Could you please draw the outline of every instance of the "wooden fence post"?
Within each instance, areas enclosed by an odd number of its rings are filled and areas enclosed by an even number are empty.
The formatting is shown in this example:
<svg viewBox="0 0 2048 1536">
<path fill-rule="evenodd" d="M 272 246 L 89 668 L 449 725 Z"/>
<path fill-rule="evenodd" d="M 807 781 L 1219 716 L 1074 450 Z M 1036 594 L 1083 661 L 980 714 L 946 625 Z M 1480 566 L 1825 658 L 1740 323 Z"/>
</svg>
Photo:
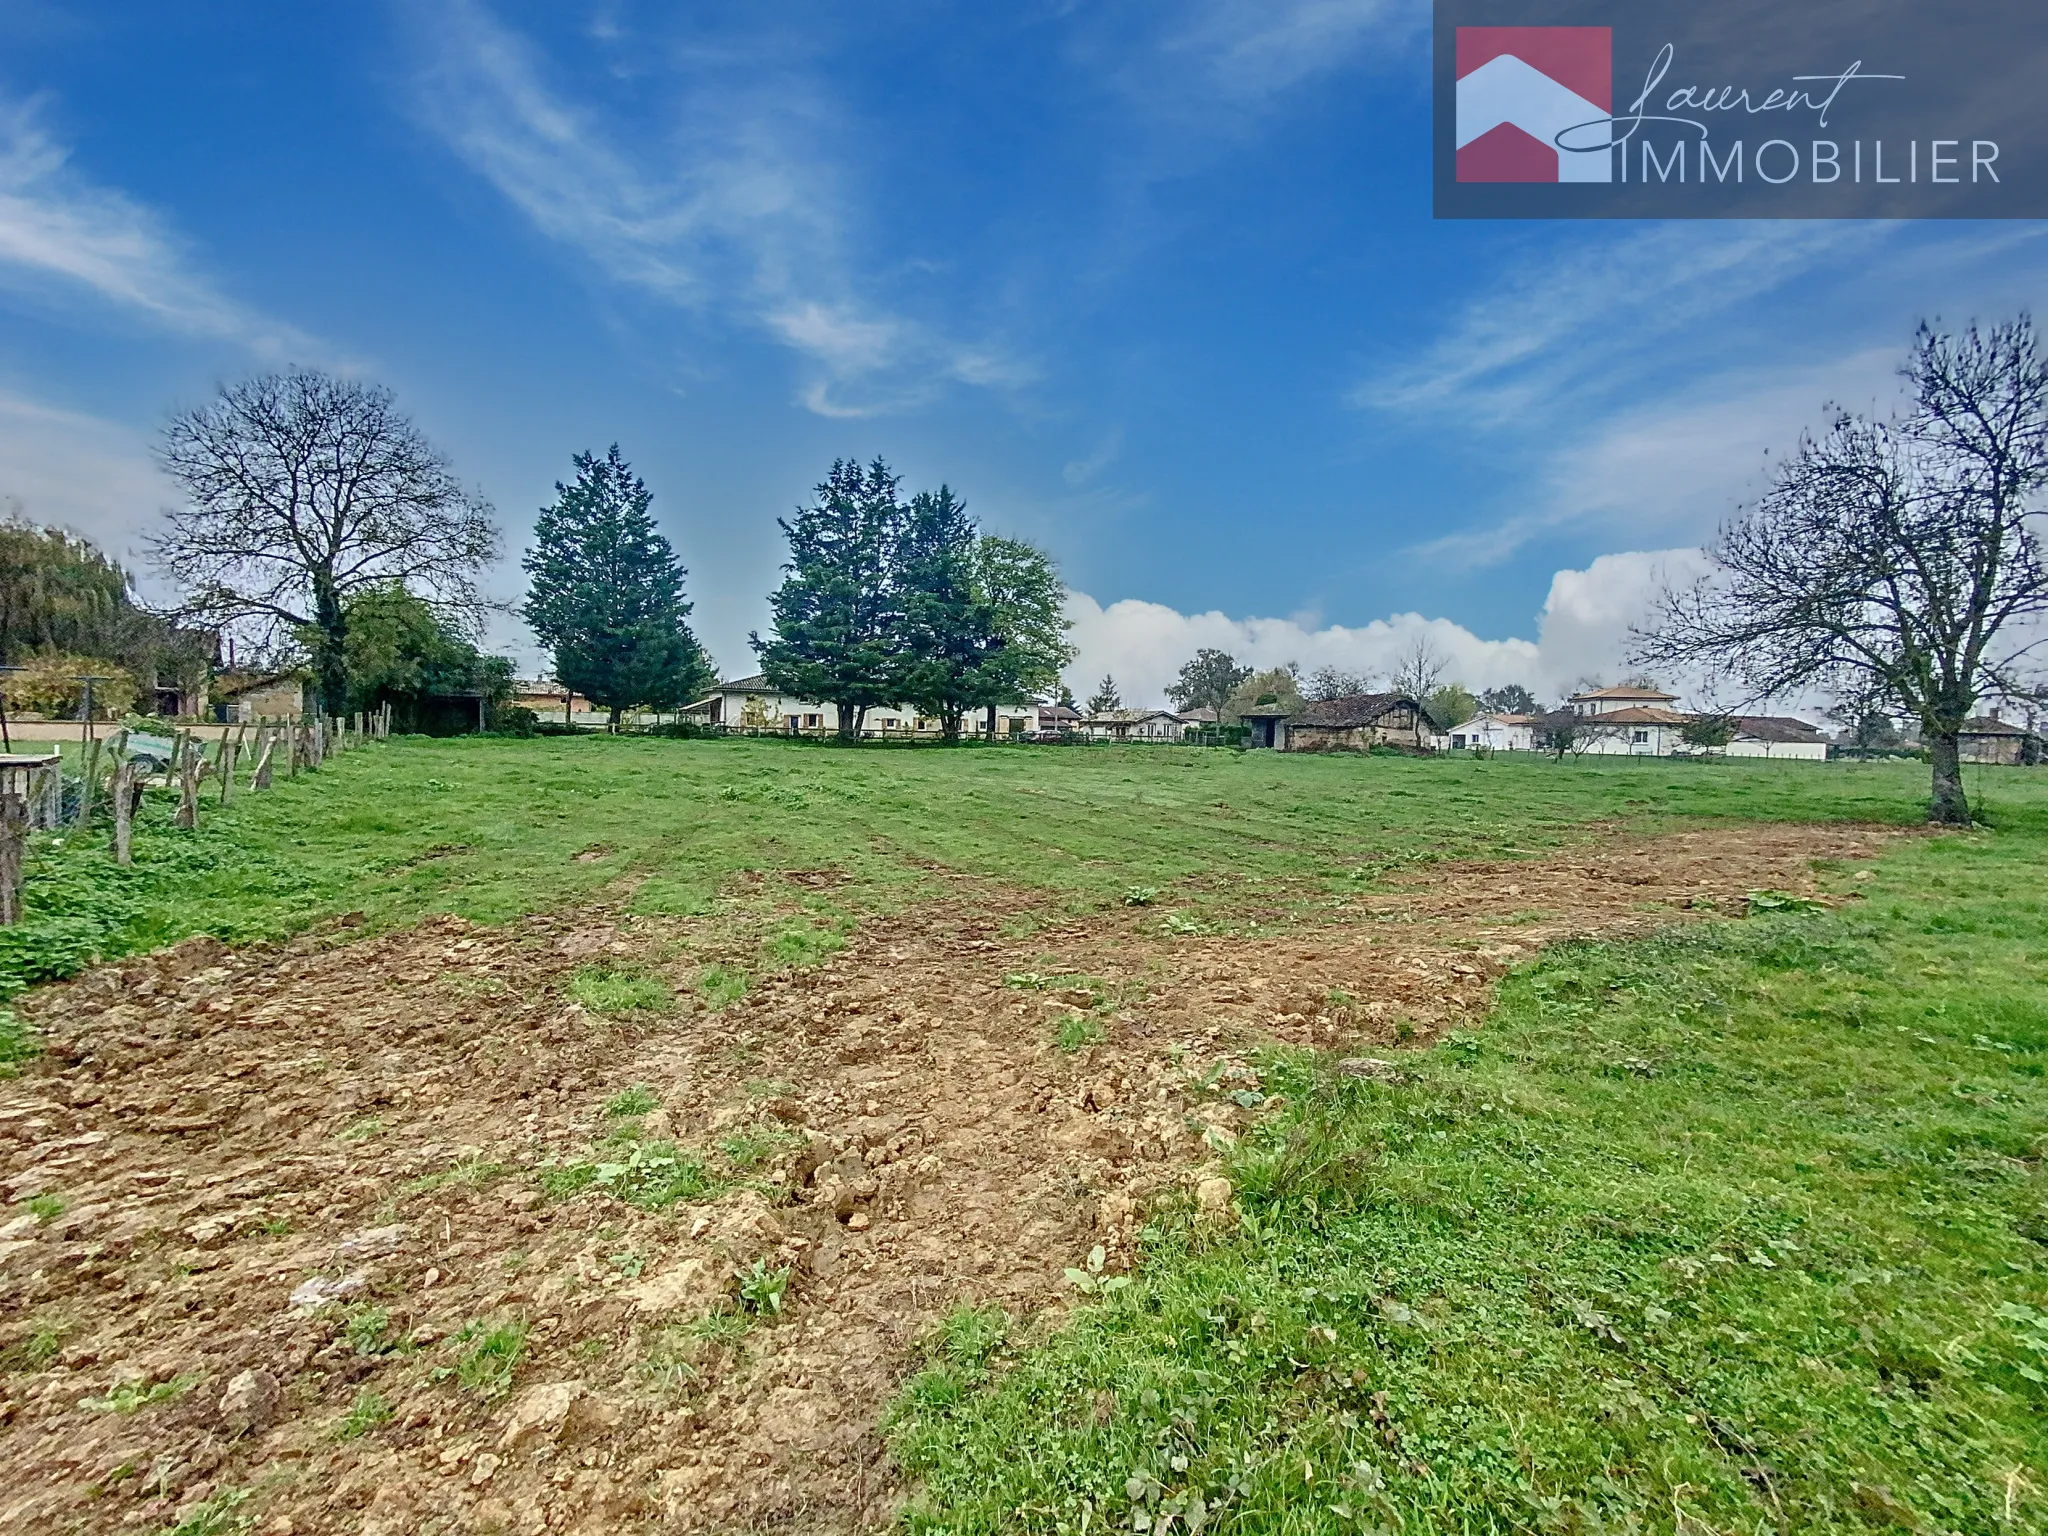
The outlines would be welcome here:
<svg viewBox="0 0 2048 1536">
<path fill-rule="evenodd" d="M 224 808 L 231 803 L 234 783 L 235 760 L 239 754 L 239 743 L 223 737 L 217 764 L 221 782 L 220 803 Z"/>
<path fill-rule="evenodd" d="M 267 733 L 259 731 L 255 771 L 252 782 L 252 791 L 268 791 L 272 785 L 272 759 L 278 736 L 273 732 Z"/>
<path fill-rule="evenodd" d="M 29 831 L 30 809 L 24 797 L 10 792 L 0 796 L 0 925 L 13 925 L 20 920 L 20 895 L 23 856 Z"/>
<path fill-rule="evenodd" d="M 132 863 L 131 847 L 132 821 L 135 797 L 136 777 L 134 765 L 124 754 L 117 757 L 111 785 L 114 822 L 113 848 L 117 864 L 125 867 Z"/>
<path fill-rule="evenodd" d="M 91 742 L 84 767 L 78 820 L 81 827 L 89 826 L 92 813 L 95 787 L 102 747 L 100 740 L 96 736 Z"/>
<path fill-rule="evenodd" d="M 203 767 L 201 749 L 196 741 L 186 741 L 182 760 L 176 766 L 180 800 L 174 823 L 179 828 L 196 830 L 198 826 L 198 790 L 200 774 Z"/>
</svg>

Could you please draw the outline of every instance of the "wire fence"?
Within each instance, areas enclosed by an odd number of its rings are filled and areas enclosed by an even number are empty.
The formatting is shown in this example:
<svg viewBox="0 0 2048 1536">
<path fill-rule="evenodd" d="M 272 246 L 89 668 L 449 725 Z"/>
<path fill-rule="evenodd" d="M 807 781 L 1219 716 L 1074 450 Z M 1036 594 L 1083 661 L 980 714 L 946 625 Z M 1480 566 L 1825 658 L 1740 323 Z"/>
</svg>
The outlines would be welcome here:
<svg viewBox="0 0 2048 1536">
<path fill-rule="evenodd" d="M 107 826 L 116 863 L 132 864 L 132 826 L 147 793 L 165 789 L 177 797 L 174 825 L 196 831 L 206 805 L 230 805 L 245 774 L 247 793 L 269 792 L 280 772 L 291 779 L 320 768 L 327 759 L 390 737 L 392 721 L 389 704 L 376 711 L 342 716 L 315 715 L 248 722 L 215 738 L 179 728 L 166 735 L 121 728 L 102 738 L 88 728 L 69 771 L 61 752 L 0 754 L 0 927 L 20 921 L 24 859 L 32 832 Z"/>
</svg>

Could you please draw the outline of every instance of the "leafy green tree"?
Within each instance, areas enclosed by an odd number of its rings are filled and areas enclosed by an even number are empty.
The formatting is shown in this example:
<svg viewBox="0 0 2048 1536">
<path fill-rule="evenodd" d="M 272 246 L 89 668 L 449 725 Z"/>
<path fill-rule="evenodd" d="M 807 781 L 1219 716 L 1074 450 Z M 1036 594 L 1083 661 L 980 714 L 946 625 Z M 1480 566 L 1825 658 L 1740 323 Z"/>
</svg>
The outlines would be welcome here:
<svg viewBox="0 0 2048 1536">
<path fill-rule="evenodd" d="M 974 549 L 974 583 L 979 602 L 984 604 L 992 624 L 980 661 L 974 703 L 987 708 L 1022 702 L 1058 684 L 1061 670 L 1072 661 L 1075 651 L 1067 636 L 1071 625 L 1065 611 L 1066 590 L 1049 555 L 1027 542 L 982 534 Z"/>
<path fill-rule="evenodd" d="M 714 680 L 710 661 L 686 621 L 693 606 L 684 598 L 685 570 L 649 515 L 652 494 L 613 445 L 603 461 L 586 452 L 574 456 L 575 482 L 556 485 L 556 502 L 542 509 L 535 527 L 535 544 L 522 561 L 531 583 L 524 614 L 536 635 L 553 654 L 557 680 L 609 711 L 613 730 L 627 707 L 676 708 L 698 696 Z"/>
<path fill-rule="evenodd" d="M 1117 686 L 1112 675 L 1105 674 L 1095 693 L 1087 702 L 1086 713 L 1091 717 L 1121 709 L 1123 705 Z"/>
<path fill-rule="evenodd" d="M 42 655 L 80 658 L 70 671 L 104 673 L 111 668 L 128 675 L 130 691 L 152 689 L 166 677 L 185 689 L 195 687 L 213 661 L 219 638 L 210 630 L 181 628 L 137 603 L 129 574 L 87 539 L 12 517 L 0 522 L 0 661 L 19 665 Z M 106 690 L 95 687 L 96 703 Z M 78 686 L 65 680 L 75 695 Z"/>
<path fill-rule="evenodd" d="M 1224 722 L 1236 724 L 1248 710 L 1270 711 L 1276 709 L 1291 712 L 1299 710 L 1304 703 L 1299 684 L 1298 668 L 1291 664 L 1285 667 L 1256 672 L 1239 684 L 1226 702 L 1222 715 Z"/>
<path fill-rule="evenodd" d="M 1735 719 L 1730 715 L 1719 713 L 1708 713 L 1694 716 L 1679 727 L 1680 740 L 1689 746 L 1704 750 L 1725 748 L 1734 737 L 1737 727 Z"/>
<path fill-rule="evenodd" d="M 1220 713 L 1237 686 L 1252 675 L 1252 668 L 1239 665 L 1230 654 L 1219 649 L 1204 647 L 1182 666 L 1175 682 L 1165 689 L 1168 698 L 1178 710 L 1215 709 Z"/>
<path fill-rule="evenodd" d="M 1541 706 L 1531 691 L 1522 684 L 1506 684 L 1483 691 L 1478 697 L 1479 705 L 1489 712 L 1504 714 L 1536 715 L 1541 712 Z"/>
<path fill-rule="evenodd" d="M 1071 688 L 1065 681 L 1061 679 L 1054 702 L 1061 707 L 1079 712 L 1080 706 Z"/>
<path fill-rule="evenodd" d="M 1477 712 L 1478 702 L 1465 686 L 1455 682 L 1438 687 L 1424 702 L 1427 712 L 1440 729 L 1446 730 L 1470 720 Z"/>
<path fill-rule="evenodd" d="M 895 570 L 898 542 L 908 510 L 898 501 L 899 480 L 878 457 L 865 470 L 854 460 L 835 461 L 826 480 L 816 487 L 812 503 L 779 523 L 790 543 L 784 581 L 769 599 L 775 625 L 770 638 L 750 637 L 769 683 L 784 692 L 834 704 L 842 742 L 857 742 L 867 708 L 897 701 L 903 675 L 903 628 Z"/>
<path fill-rule="evenodd" d="M 468 707 L 436 709 L 434 702 L 482 696 L 486 725 L 508 707 L 513 691 L 513 668 L 509 658 L 485 655 L 437 609 L 397 581 L 356 590 L 347 601 L 345 655 L 350 683 L 347 711 L 374 711 L 388 702 L 401 729 L 430 730 L 443 716 L 459 715 L 465 727 L 471 718 Z M 318 636 L 306 636 L 309 646 Z"/>
</svg>

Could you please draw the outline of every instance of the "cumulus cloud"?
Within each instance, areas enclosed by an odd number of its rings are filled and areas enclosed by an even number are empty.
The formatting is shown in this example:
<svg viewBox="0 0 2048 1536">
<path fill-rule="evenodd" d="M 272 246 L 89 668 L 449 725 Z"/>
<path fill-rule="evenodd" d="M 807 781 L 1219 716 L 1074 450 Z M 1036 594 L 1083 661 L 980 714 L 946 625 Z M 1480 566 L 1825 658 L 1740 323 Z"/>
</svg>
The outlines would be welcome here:
<svg viewBox="0 0 2048 1536">
<path fill-rule="evenodd" d="M 1325 665 L 1383 680 L 1418 638 L 1425 638 L 1448 662 L 1448 674 L 1476 690 L 1518 682 L 1552 700 L 1590 677 L 1616 678 L 1623 671 L 1628 632 L 1666 582 L 1680 585 L 1704 569 L 1704 558 L 1696 548 L 1604 554 L 1582 570 L 1559 570 L 1554 576 L 1533 639 L 1486 640 L 1448 619 L 1401 613 L 1360 626 L 1320 626 L 1290 618 L 1234 618 L 1219 611 L 1188 615 L 1161 604 L 1126 598 L 1104 606 L 1085 593 L 1070 593 L 1068 609 L 1077 656 L 1067 675 L 1084 696 L 1104 674 L 1115 676 L 1124 699 L 1134 704 L 1161 704 L 1181 664 L 1203 647 L 1214 647 L 1260 669 L 1296 662 L 1306 674 Z"/>
<path fill-rule="evenodd" d="M 70 152 L 41 125 L 36 104 L 0 99 L 0 282 L 40 296 L 85 295 L 146 319 L 153 325 L 181 334 L 232 341 L 267 356 L 304 355 L 312 346 L 305 335 L 233 301 L 195 269 L 188 255 L 157 213 L 117 190 L 96 185 L 70 164 Z"/>
</svg>

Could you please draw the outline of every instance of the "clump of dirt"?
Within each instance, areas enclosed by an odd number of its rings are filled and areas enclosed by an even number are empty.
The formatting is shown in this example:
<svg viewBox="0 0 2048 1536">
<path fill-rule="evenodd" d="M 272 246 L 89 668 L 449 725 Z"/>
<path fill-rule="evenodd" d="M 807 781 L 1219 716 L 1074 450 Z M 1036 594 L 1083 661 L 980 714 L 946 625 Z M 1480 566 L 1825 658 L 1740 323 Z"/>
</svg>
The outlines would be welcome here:
<svg viewBox="0 0 2048 1536">
<path fill-rule="evenodd" d="M 1148 1203 L 1196 1184 L 1260 1106 L 1251 1049 L 1276 1037 L 1331 1047 L 1418 1037 L 1483 1013 L 1491 980 L 1538 946 L 1571 936 L 1631 934 L 1739 904 L 1750 889 L 1812 890 L 1811 860 L 1869 856 L 1886 833 L 1770 826 L 1622 839 L 1530 863 L 1435 867 L 1340 904 L 1315 931 L 1223 939 L 1154 911 L 1124 911 L 1025 931 L 1026 897 L 988 892 L 861 924 L 841 951 L 714 1009 L 676 956 L 689 926 L 585 910 L 484 930 L 444 917 L 399 934 L 232 952 L 202 939 L 28 999 L 48 1054 L 0 1094 L 0 1331 L 0 1444 L 9 1471 L 0 1528 L 55 1532 L 160 1529 L 207 1511 L 273 1536 L 352 1532 L 860 1529 L 886 1520 L 897 1496 L 877 1422 L 931 1321 L 963 1301 L 1030 1313 L 1062 1301 L 1062 1272 L 1100 1244 L 1108 1272 L 1125 1266 Z M 600 1017 L 569 1001 L 569 976 L 593 964 L 672 978 L 684 1000 L 656 1012 Z"/>
</svg>

